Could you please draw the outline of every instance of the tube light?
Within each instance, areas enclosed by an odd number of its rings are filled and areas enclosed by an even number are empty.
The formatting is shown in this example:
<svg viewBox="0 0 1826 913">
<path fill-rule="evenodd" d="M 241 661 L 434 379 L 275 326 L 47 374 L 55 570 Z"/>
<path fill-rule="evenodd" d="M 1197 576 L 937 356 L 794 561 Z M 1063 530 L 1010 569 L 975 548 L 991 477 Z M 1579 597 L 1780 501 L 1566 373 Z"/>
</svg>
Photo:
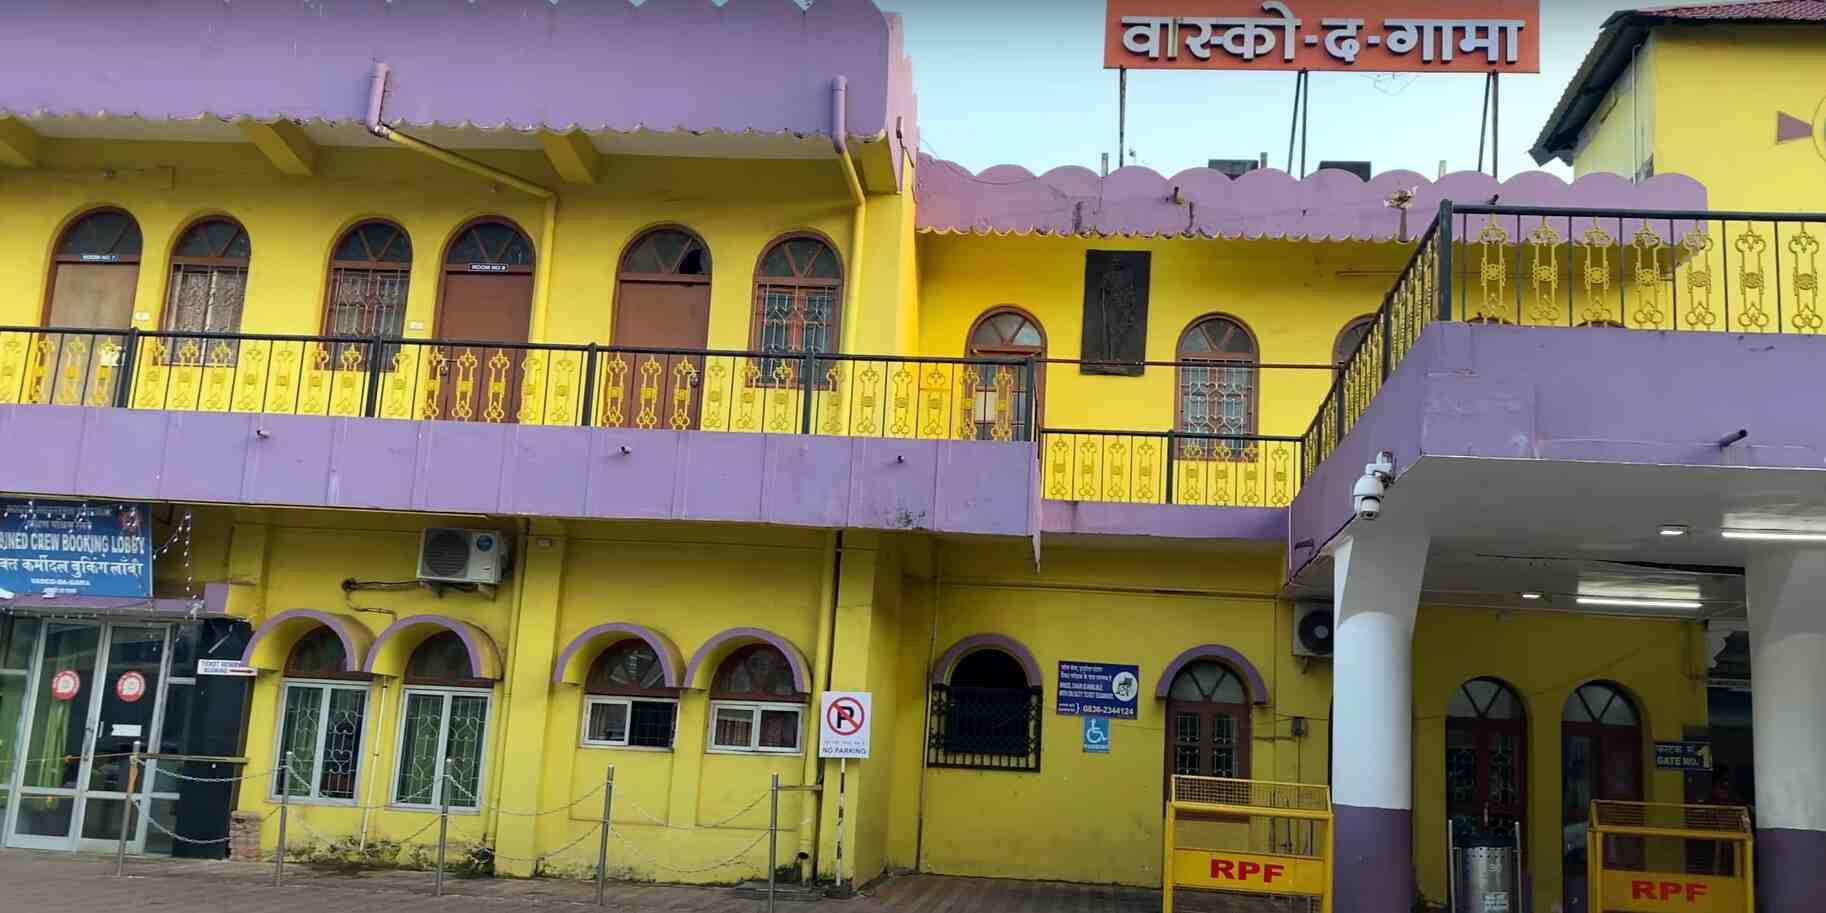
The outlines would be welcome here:
<svg viewBox="0 0 1826 913">
<path fill-rule="evenodd" d="M 1694 601 L 1611 597 L 1580 596 L 1576 599 L 1579 605 L 1621 607 L 1697 610 L 1702 608 L 1702 603 Z"/>
<path fill-rule="evenodd" d="M 1722 537 L 1726 539 L 1761 541 L 1826 542 L 1826 533 L 1766 530 L 1728 530 L 1722 530 Z"/>
<path fill-rule="evenodd" d="M 1539 600 L 1543 598 L 1543 594 L 1538 592 L 1523 592 L 1519 594 L 1522 599 L 1527 600 Z"/>
<path fill-rule="evenodd" d="M 1687 526 L 1671 524 L 1669 525 L 1664 525 L 1659 528 L 1659 535 L 1666 537 L 1680 537 L 1688 535 L 1690 530 Z"/>
</svg>

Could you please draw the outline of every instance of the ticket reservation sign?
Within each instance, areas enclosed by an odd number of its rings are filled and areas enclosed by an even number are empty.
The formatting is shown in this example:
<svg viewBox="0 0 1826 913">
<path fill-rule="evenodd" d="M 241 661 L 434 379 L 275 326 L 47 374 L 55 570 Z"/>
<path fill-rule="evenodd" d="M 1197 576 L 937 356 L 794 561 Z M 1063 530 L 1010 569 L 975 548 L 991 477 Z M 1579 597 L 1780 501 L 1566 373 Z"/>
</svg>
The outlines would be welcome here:
<svg viewBox="0 0 1826 913">
<path fill-rule="evenodd" d="M 1107 0 L 1105 56 L 1106 68 L 1159 69 L 1352 70 L 1362 72 L 1540 72 L 1540 0 L 1389 0 L 1372 5 L 1358 0 Z"/>
</svg>

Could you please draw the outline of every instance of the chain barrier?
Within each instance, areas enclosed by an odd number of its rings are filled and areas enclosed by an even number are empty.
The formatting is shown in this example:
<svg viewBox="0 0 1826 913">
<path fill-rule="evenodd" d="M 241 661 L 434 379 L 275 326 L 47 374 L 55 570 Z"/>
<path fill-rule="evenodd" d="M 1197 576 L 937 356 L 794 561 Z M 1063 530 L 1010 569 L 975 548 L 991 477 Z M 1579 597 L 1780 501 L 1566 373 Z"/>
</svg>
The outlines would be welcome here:
<svg viewBox="0 0 1826 913">
<path fill-rule="evenodd" d="M 502 853 L 489 846 L 489 853 L 493 859 L 514 862 L 524 862 L 540 865 L 555 858 L 572 849 L 590 837 L 596 835 L 600 827 L 600 823 L 595 823 L 582 834 L 563 846 L 535 857 L 520 857 Z M 457 832 L 454 836 L 473 845 L 488 846 L 486 838 L 477 839 L 468 834 Z"/>
<path fill-rule="evenodd" d="M 760 845 L 770 835 L 768 830 L 761 830 L 752 842 L 732 856 L 709 865 L 698 867 L 679 867 L 662 863 L 642 853 L 618 831 L 611 829 L 609 834 L 626 848 L 630 856 L 655 868 L 679 874 L 700 874 L 723 868 L 741 861 L 750 852 Z"/>
<path fill-rule="evenodd" d="M 687 825 L 674 825 L 666 822 L 647 812 L 636 802 L 631 799 L 625 800 L 638 816 L 646 820 L 650 825 L 669 830 L 686 831 L 721 829 L 748 813 L 770 797 L 771 791 L 762 793 L 740 810 L 718 821 L 703 824 Z"/>
<path fill-rule="evenodd" d="M 605 784 L 600 784 L 566 804 L 552 809 L 532 812 L 512 810 L 479 801 L 478 797 L 453 780 L 447 783 L 465 798 L 478 804 L 472 807 L 478 810 L 489 809 L 506 816 L 534 818 L 566 812 L 587 800 L 600 794 Z"/>
<path fill-rule="evenodd" d="M 218 845 L 227 843 L 233 839 L 232 835 L 219 838 L 207 839 L 192 838 L 178 833 L 162 825 L 156 817 L 150 814 L 142 797 L 135 796 L 130 798 L 135 809 L 151 827 L 174 841 L 190 845 Z M 269 820 L 278 813 L 276 809 L 259 819 L 263 822 Z"/>
<path fill-rule="evenodd" d="M 266 778 L 274 775 L 275 771 L 265 771 L 257 773 L 246 773 L 235 776 L 215 778 L 211 777 L 200 777 L 183 774 L 169 768 L 163 767 L 153 768 L 159 762 L 140 759 L 134 762 L 147 772 L 148 776 L 170 777 L 177 780 L 189 782 L 217 784 L 238 782 Z"/>
</svg>

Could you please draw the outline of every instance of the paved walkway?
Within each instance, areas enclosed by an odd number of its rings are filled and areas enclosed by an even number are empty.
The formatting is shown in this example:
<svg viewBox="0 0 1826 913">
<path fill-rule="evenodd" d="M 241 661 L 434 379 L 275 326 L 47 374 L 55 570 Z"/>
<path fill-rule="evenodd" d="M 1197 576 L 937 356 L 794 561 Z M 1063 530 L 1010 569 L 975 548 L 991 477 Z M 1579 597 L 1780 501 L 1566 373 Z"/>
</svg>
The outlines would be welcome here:
<svg viewBox="0 0 1826 913">
<path fill-rule="evenodd" d="M 273 887 L 271 865 L 150 858 L 129 858 L 125 877 L 115 877 L 113 858 L 0 849 L 0 908 L 21 913 L 77 913 L 159 911 L 178 913 L 340 913 L 376 911 L 387 913 L 557 913 L 593 908 L 593 884 L 545 879 L 447 879 L 445 897 L 433 897 L 432 875 L 415 872 L 380 872 L 287 866 L 285 886 Z M 1153 913 L 1159 909 L 1159 892 L 1129 888 L 911 875 L 883 882 L 868 894 L 853 899 L 779 904 L 779 913 Z M 610 883 L 607 908 L 618 913 L 762 913 L 765 903 L 734 889 Z M 1182 902 L 1181 910 L 1213 909 L 1210 905 Z"/>
</svg>

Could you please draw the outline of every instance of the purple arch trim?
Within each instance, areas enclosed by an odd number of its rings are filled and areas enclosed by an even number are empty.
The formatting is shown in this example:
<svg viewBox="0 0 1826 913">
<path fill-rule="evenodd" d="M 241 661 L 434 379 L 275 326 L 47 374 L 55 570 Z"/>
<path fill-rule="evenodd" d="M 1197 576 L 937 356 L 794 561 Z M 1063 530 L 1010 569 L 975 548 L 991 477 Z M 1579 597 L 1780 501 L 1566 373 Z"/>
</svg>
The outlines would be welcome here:
<svg viewBox="0 0 1826 913">
<path fill-rule="evenodd" d="M 497 679 L 501 678 L 501 663 L 498 648 L 487 634 L 473 624 L 443 615 L 428 614 L 404 618 L 385 629 L 375 640 L 370 648 L 362 671 L 372 674 L 376 673 L 376 664 L 389 642 L 408 629 L 429 625 L 457 634 L 464 644 L 469 655 L 472 673 L 478 678 Z"/>
<path fill-rule="evenodd" d="M 1020 642 L 1005 635 L 993 633 L 987 633 L 968 636 L 956 642 L 936 660 L 931 670 L 930 684 L 945 684 L 958 661 L 970 653 L 985 649 L 999 649 L 1014 657 L 1022 665 L 1029 687 L 1044 687 L 1044 680 L 1040 668 L 1031 651 Z"/>
<path fill-rule="evenodd" d="M 707 684 L 699 685 L 703 667 L 713 657 L 718 657 L 722 647 L 733 642 L 758 642 L 768 644 L 778 649 L 787 659 L 793 671 L 795 685 L 802 694 L 811 694 L 811 683 L 808 665 L 804 656 L 799 649 L 783 637 L 760 628 L 744 627 L 725 630 L 711 637 L 694 653 L 686 668 L 684 688 L 708 688 Z"/>
<path fill-rule="evenodd" d="M 349 627 L 357 623 L 345 616 L 311 609 L 294 609 L 282 612 L 269 618 L 258 627 L 246 647 L 241 660 L 244 665 L 250 665 L 258 649 L 266 639 L 287 622 L 299 619 L 309 619 L 329 628 L 338 636 L 345 652 L 345 672 L 362 672 L 359 656 L 364 652 L 357 636 Z"/>
<path fill-rule="evenodd" d="M 1269 690 L 1261 673 L 1242 653 L 1230 647 L 1217 644 L 1206 644 L 1191 648 L 1181 653 L 1164 668 L 1157 684 L 1156 697 L 1160 699 L 1167 698 L 1174 680 L 1180 671 L 1193 662 L 1207 659 L 1220 661 L 1242 676 L 1252 704 L 1266 704 L 1269 699 Z"/>
<path fill-rule="evenodd" d="M 653 648 L 661 663 L 664 683 L 667 688 L 682 688 L 682 663 L 677 649 L 668 638 L 653 629 L 629 623 L 608 623 L 593 627 L 581 633 L 564 648 L 554 665 L 552 679 L 554 685 L 563 683 L 566 669 L 578 654 L 599 638 L 611 634 L 623 634 L 628 636 L 604 643 L 604 648 L 625 639 L 640 639 Z"/>
<path fill-rule="evenodd" d="M 1348 172 L 1326 168 L 1301 179 L 1276 169 L 1259 169 L 1234 178 L 1208 168 L 1191 168 L 1168 177 L 1141 166 L 1122 167 L 1105 177 L 1079 165 L 1055 168 L 1037 176 L 1017 165 L 998 165 L 975 175 L 959 164 L 922 155 L 914 178 L 919 204 L 917 228 L 920 232 L 1073 236 L 1177 237 L 1389 241 L 1401 236 L 1402 212 L 1385 204 L 1395 191 L 1414 191 L 1406 222 L 1409 240 L 1421 234 L 1434 219 L 1441 201 L 1522 205 L 1695 210 L 1706 208 L 1706 188 L 1696 180 L 1680 174 L 1659 174 L 1638 184 L 1618 175 L 1593 173 L 1569 182 L 1543 171 L 1524 172 L 1499 181 L 1483 173 L 1460 171 L 1435 180 L 1413 171 L 1388 171 L 1365 181 Z M 1475 236 L 1483 221 L 1473 218 L 1466 236 Z M 1625 238 L 1642 226 L 1638 222 L 1624 225 Z M 1573 235 L 1583 232 L 1589 223 L 1573 223 Z M 1665 235 L 1666 223 L 1658 220 L 1651 228 Z M 1175 189 L 1185 204 L 1174 202 Z"/>
</svg>

